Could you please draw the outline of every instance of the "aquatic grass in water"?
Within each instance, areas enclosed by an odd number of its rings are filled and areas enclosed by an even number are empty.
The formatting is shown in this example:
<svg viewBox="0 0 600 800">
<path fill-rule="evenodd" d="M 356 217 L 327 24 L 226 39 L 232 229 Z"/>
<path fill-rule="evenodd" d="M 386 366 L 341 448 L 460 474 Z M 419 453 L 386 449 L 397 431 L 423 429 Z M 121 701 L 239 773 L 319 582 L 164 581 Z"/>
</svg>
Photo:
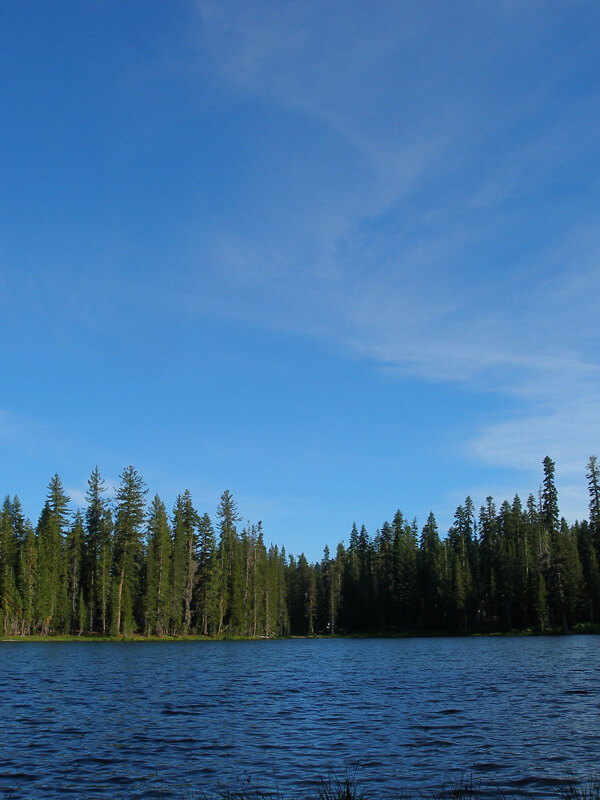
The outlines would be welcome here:
<svg viewBox="0 0 600 800">
<path fill-rule="evenodd" d="M 193 795 L 162 792 L 151 795 L 150 800 L 380 800 L 375 792 L 365 792 L 354 775 L 345 774 L 341 777 L 333 775 L 321 780 L 320 785 L 313 794 L 306 795 L 281 792 L 277 790 L 273 792 L 261 790 L 250 778 L 246 778 L 237 789 L 227 789 L 215 794 L 202 793 Z M 484 786 L 474 782 L 471 774 L 466 774 L 453 787 L 427 792 L 399 792 L 390 798 L 386 794 L 386 800 L 489 800 L 494 797 L 503 800 L 517 800 L 517 796 L 505 792 L 499 787 Z M 566 779 L 566 786 L 553 795 L 553 800 L 600 800 L 600 773 L 591 773 L 587 780 L 578 783 L 572 775 Z M 2 800 L 16 800 L 16 795 L 9 790 L 1 794 Z M 106 796 L 85 794 L 81 800 L 101 800 Z M 536 794 L 527 794 L 526 797 L 536 799 Z M 127 796 L 122 796 L 119 800 L 127 800 Z M 549 800 L 547 795 L 543 795 L 545 800 Z"/>
<path fill-rule="evenodd" d="M 182 798 L 161 796 L 160 800 L 379 800 L 375 792 L 366 793 L 354 775 L 345 774 L 341 777 L 333 775 L 321 780 L 321 784 L 314 794 L 306 795 L 262 791 L 247 778 L 239 788 L 214 795 L 203 795 Z M 422 793 L 399 791 L 391 800 L 488 800 L 495 797 L 501 800 L 516 800 L 516 796 L 503 791 L 500 787 L 483 786 L 474 782 L 471 774 L 466 774 L 453 787 Z M 600 773 L 591 773 L 587 780 L 578 783 L 573 776 L 568 776 L 566 786 L 558 791 L 554 796 L 555 800 L 600 800 Z M 535 794 L 525 795 L 534 800 Z M 157 796 L 151 800 L 159 800 Z M 548 800 L 548 795 L 543 796 Z"/>
<path fill-rule="evenodd" d="M 151 800 L 381 800 L 375 791 L 368 792 L 363 789 L 356 777 L 356 768 L 351 774 L 347 772 L 341 777 L 333 774 L 321 779 L 319 788 L 312 794 L 286 793 L 278 791 L 271 792 L 262 790 L 249 778 L 245 778 L 238 789 L 229 789 L 213 795 L 203 794 L 196 796 L 177 797 L 162 795 L 154 797 Z M 537 794 L 528 792 L 514 795 L 498 786 L 483 785 L 474 781 L 472 773 L 465 773 L 459 781 L 448 787 L 444 784 L 441 789 L 422 792 L 414 791 L 406 792 L 399 790 L 397 794 L 391 795 L 386 794 L 386 800 L 489 800 L 494 797 L 503 800 L 521 800 L 525 797 L 535 800 Z M 600 800 L 600 773 L 591 773 L 585 781 L 577 781 L 572 774 L 564 778 L 565 786 L 557 790 L 554 796 L 540 795 L 543 800 Z"/>
<path fill-rule="evenodd" d="M 571 776 L 567 787 L 561 795 L 566 800 L 600 800 L 600 773 L 595 773 L 590 775 L 584 783 L 579 783 Z"/>
</svg>

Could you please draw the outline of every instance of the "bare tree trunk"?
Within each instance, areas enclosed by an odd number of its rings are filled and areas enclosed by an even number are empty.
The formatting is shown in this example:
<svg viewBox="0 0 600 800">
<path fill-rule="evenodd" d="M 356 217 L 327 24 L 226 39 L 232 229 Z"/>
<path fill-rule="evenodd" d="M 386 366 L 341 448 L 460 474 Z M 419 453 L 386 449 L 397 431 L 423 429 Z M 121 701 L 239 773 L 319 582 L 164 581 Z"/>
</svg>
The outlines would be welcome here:
<svg viewBox="0 0 600 800">
<path fill-rule="evenodd" d="M 122 594 L 124 579 L 124 574 L 125 570 L 123 566 L 121 572 L 118 587 L 117 602 L 117 606 L 116 625 L 117 635 L 120 635 L 121 631 L 121 608 Z"/>
<path fill-rule="evenodd" d="M 265 635 L 270 639 L 270 627 L 269 604 L 269 587 L 268 570 L 267 566 L 266 581 L 265 611 L 266 618 L 265 621 Z"/>
<path fill-rule="evenodd" d="M 193 556 L 193 540 L 192 536 L 188 536 L 188 561 L 187 578 L 185 598 L 184 625 L 184 632 L 188 634 L 191 623 L 191 603 L 193 591 L 195 568 Z"/>
<path fill-rule="evenodd" d="M 254 591 L 253 602 L 253 637 L 256 637 L 257 633 L 257 578 L 256 574 L 257 570 L 257 560 L 256 547 L 254 551 L 253 570 Z"/>
<path fill-rule="evenodd" d="M 93 630 L 93 613 L 95 594 L 95 568 L 93 568 L 91 576 L 91 584 L 89 598 L 89 632 L 91 633 Z"/>
<path fill-rule="evenodd" d="M 162 589 L 163 567 L 163 557 L 162 546 L 159 565 L 159 570 L 157 588 L 157 595 L 156 618 L 155 631 L 158 636 L 162 637 L 163 630 L 160 618 L 161 610 L 161 593 Z"/>
</svg>

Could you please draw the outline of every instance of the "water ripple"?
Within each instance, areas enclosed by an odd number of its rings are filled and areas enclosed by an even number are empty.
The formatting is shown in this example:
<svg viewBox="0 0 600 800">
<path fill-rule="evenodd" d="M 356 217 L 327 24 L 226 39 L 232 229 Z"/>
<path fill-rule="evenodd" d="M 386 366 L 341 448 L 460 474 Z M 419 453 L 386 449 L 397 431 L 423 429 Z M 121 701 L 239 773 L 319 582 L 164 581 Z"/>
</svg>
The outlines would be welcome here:
<svg viewBox="0 0 600 800">
<path fill-rule="evenodd" d="M 573 776 L 584 778 L 595 763 L 600 746 L 600 673 L 597 637 L 535 638 L 529 639 L 299 640 L 276 642 L 188 642 L 165 644 L 27 643 L 0 648 L 0 796 L 10 792 L 14 799 L 55 800 L 60 797 L 147 798 L 201 794 L 225 787 L 238 787 L 245 776 L 256 786 L 290 792 L 313 791 L 329 773 L 355 772 L 362 787 L 381 799 L 403 790 L 417 792 L 459 785 L 465 774 L 476 775 L 484 796 L 502 787 L 508 795 L 551 796 Z"/>
</svg>

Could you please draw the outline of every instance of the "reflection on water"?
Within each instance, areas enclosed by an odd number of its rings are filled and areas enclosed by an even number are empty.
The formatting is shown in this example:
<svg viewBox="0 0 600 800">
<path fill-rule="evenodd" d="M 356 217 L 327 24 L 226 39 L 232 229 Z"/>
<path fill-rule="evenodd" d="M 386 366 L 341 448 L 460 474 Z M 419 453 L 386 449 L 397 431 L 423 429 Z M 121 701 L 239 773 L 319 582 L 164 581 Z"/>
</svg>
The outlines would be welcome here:
<svg viewBox="0 0 600 800">
<path fill-rule="evenodd" d="M 384 797 L 399 789 L 422 791 L 458 782 L 466 771 L 493 794 L 498 785 L 508 794 L 552 795 L 571 773 L 583 778 L 598 765 L 600 746 L 600 666 L 598 637 L 361 640 L 306 640 L 239 642 L 105 643 L 0 643 L 0 790 L 15 798 L 106 797 L 194 796 L 251 779 L 254 785 L 296 793 L 314 789 L 329 772 L 356 771 L 360 785 L 373 797 Z"/>
</svg>

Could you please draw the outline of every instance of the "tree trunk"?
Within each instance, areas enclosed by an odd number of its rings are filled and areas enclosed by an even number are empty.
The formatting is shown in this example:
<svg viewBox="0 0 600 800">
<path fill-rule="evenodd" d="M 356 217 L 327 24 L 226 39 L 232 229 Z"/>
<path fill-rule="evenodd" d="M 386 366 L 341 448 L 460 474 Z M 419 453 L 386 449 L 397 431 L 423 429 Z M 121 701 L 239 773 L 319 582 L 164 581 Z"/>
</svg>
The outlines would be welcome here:
<svg viewBox="0 0 600 800">
<path fill-rule="evenodd" d="M 124 580 L 124 576 L 125 568 L 123 567 L 121 571 L 118 587 L 117 602 L 117 606 L 116 625 L 117 635 L 120 635 L 121 631 L 121 607 L 122 593 Z"/>
</svg>

